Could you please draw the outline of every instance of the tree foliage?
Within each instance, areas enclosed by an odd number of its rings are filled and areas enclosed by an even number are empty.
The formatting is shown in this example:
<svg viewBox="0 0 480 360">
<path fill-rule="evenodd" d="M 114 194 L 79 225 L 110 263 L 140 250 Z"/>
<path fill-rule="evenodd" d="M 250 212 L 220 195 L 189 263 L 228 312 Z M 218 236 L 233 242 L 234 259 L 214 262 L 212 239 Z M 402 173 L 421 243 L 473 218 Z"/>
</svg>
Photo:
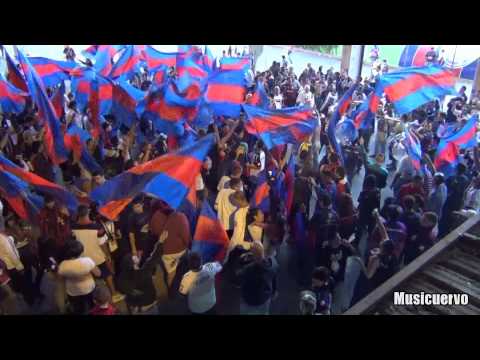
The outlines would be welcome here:
<svg viewBox="0 0 480 360">
<path fill-rule="evenodd" d="M 323 53 L 331 54 L 335 52 L 339 47 L 339 45 L 296 45 L 299 47 L 310 50 L 317 51 Z"/>
</svg>

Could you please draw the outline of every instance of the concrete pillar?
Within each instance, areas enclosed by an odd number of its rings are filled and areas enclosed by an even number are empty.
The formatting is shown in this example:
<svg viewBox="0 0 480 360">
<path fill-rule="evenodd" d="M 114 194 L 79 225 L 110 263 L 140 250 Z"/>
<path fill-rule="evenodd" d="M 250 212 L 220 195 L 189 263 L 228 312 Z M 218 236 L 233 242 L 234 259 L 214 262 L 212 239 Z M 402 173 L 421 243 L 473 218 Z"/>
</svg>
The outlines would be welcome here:
<svg viewBox="0 0 480 360">
<path fill-rule="evenodd" d="M 477 65 L 474 79 L 472 88 L 472 92 L 470 98 L 470 100 L 473 99 L 473 98 L 480 89 L 480 57 L 477 61 Z"/>
<path fill-rule="evenodd" d="M 342 52 L 341 64 L 340 68 L 340 72 L 347 71 L 348 73 L 350 66 L 350 62 L 352 49 L 352 45 L 343 45 Z"/>
<path fill-rule="evenodd" d="M 349 70 L 349 75 L 352 79 L 357 80 L 361 75 L 363 62 L 364 50 L 364 45 L 353 45 L 352 47 L 350 59 Z"/>
</svg>

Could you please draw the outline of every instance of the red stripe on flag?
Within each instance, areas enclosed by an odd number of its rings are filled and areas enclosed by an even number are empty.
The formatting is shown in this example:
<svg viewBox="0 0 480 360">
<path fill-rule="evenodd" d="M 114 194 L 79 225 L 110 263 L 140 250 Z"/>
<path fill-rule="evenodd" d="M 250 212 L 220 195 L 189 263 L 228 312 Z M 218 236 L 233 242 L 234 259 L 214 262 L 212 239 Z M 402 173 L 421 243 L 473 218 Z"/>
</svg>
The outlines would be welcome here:
<svg viewBox="0 0 480 360">
<path fill-rule="evenodd" d="M 270 190 L 270 186 L 265 182 L 258 187 L 255 192 L 255 206 L 259 206 L 263 200 L 265 200 L 269 195 Z"/>
<path fill-rule="evenodd" d="M 155 160 L 146 163 L 129 170 L 133 174 L 141 175 L 147 173 L 163 173 L 181 183 L 186 187 L 191 187 L 191 178 L 192 174 L 199 172 L 202 165 L 202 162 L 197 159 L 192 157 L 171 154 L 166 157 L 160 157 Z"/>
<path fill-rule="evenodd" d="M 431 86 L 440 86 L 444 87 L 449 86 L 454 86 L 456 82 L 455 72 L 447 70 L 436 74 L 431 75 L 417 74 L 412 75 L 393 84 L 385 87 L 384 91 L 387 95 L 390 101 L 395 102 L 419 90 L 424 87 Z"/>
<path fill-rule="evenodd" d="M 233 85 L 219 84 L 211 83 L 208 87 L 206 93 L 206 97 L 209 101 L 218 102 L 228 102 L 236 104 L 241 104 L 244 102 L 245 92 L 246 91 L 244 87 L 239 85 Z"/>
<path fill-rule="evenodd" d="M 300 122 L 308 119 L 312 117 L 311 111 L 307 111 L 303 112 L 300 112 L 283 117 L 281 116 L 253 117 L 248 123 L 249 127 L 253 127 L 259 133 L 267 132 L 278 129 L 279 127 L 290 126 L 296 124 Z"/>
</svg>

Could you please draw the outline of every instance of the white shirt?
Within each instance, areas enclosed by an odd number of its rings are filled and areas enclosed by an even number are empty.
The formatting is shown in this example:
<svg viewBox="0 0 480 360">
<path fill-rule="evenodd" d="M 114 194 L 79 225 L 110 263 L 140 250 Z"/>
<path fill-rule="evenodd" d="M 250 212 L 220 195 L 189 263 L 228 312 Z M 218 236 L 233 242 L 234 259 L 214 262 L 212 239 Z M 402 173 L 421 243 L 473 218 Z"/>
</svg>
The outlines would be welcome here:
<svg viewBox="0 0 480 360">
<path fill-rule="evenodd" d="M 245 237 L 246 219 L 249 208 L 248 206 L 242 208 L 238 208 L 234 215 L 234 232 L 230 241 L 228 251 L 230 251 L 237 246 L 241 246 L 248 250 L 251 246 L 251 242 L 245 241 Z"/>
<path fill-rule="evenodd" d="M 475 210 L 478 213 L 480 209 L 480 190 L 472 187 L 466 193 L 465 203 L 465 207 L 468 207 Z"/>
<path fill-rule="evenodd" d="M 188 306 L 190 311 L 194 313 L 203 313 L 211 309 L 216 303 L 215 280 L 215 275 L 222 270 L 222 265 L 217 262 L 213 262 L 203 265 L 201 270 L 196 272 L 194 271 L 190 271 L 185 274 L 182 279 L 179 290 L 181 294 L 188 295 Z"/>
<path fill-rule="evenodd" d="M 414 175 L 416 172 L 415 167 L 414 169 L 413 163 L 408 155 L 406 155 L 400 160 L 397 172 L 403 176 L 405 176 L 409 174 Z"/>
<path fill-rule="evenodd" d="M 95 287 L 95 282 L 91 273 L 91 271 L 95 268 L 95 264 L 93 260 L 87 257 L 81 257 L 76 259 L 62 261 L 59 266 L 58 271 L 59 275 L 65 278 L 66 289 L 67 295 L 74 296 L 87 295 L 93 291 Z"/>
<path fill-rule="evenodd" d="M 195 181 L 196 191 L 200 191 L 204 189 L 205 187 L 202 175 L 200 172 L 197 176 Z"/>
<path fill-rule="evenodd" d="M 24 269 L 24 267 L 21 261 L 17 248 L 16 248 L 14 239 L 12 236 L 8 236 L 4 234 L 0 234 L 0 258 L 5 264 L 8 270 L 16 269 L 16 270 L 20 271 Z"/>
<path fill-rule="evenodd" d="M 283 96 L 280 94 L 276 95 L 273 97 L 274 101 L 275 109 L 282 109 L 283 100 Z"/>
<path fill-rule="evenodd" d="M 78 241 L 82 243 L 84 250 L 81 256 L 87 257 L 93 260 L 96 266 L 100 265 L 106 261 L 105 253 L 102 251 L 101 245 L 105 244 L 107 240 L 107 236 L 106 234 L 98 238 L 98 229 L 92 227 L 92 229 L 72 229 L 72 232 L 75 236 Z"/>
<path fill-rule="evenodd" d="M 226 231 L 233 229 L 233 224 L 232 215 L 237 208 L 230 202 L 229 198 L 231 194 L 235 193 L 235 190 L 230 188 L 226 189 L 222 189 L 218 194 L 215 203 L 215 208 L 217 211 L 220 222 Z"/>
</svg>

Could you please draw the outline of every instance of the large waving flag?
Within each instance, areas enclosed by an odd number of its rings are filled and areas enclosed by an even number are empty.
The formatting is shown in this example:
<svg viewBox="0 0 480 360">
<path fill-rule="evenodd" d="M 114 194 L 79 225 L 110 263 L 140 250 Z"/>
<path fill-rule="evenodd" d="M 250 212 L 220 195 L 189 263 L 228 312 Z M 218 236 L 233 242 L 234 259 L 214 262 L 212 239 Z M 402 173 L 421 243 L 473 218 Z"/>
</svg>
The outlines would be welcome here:
<svg viewBox="0 0 480 360">
<path fill-rule="evenodd" d="M 140 57 L 141 57 L 140 50 L 137 46 L 133 45 L 128 45 L 124 50 L 117 62 L 113 66 L 111 71 L 109 77 L 113 79 L 122 76 L 129 80 L 136 71 L 137 73 L 139 69 Z"/>
<path fill-rule="evenodd" d="M 258 81 L 256 86 L 255 91 L 249 101 L 249 105 L 256 106 L 266 109 L 270 108 L 270 99 L 266 92 L 264 85 L 262 81 Z"/>
<path fill-rule="evenodd" d="M 1 108 L 3 113 L 20 113 L 24 110 L 25 106 L 26 100 L 25 98 L 29 96 L 28 93 L 22 91 L 14 86 L 4 79 L 4 78 L 0 73 L 0 102 Z"/>
<path fill-rule="evenodd" d="M 0 170 L 0 196 L 4 198 L 15 212 L 21 219 L 26 220 L 33 223 L 37 223 L 38 217 L 40 210 L 43 206 L 43 199 L 39 196 L 31 192 L 26 182 L 7 172 Z"/>
<path fill-rule="evenodd" d="M 196 177 L 200 171 L 204 160 L 215 140 L 213 134 L 209 134 L 193 144 L 183 148 L 174 153 L 166 154 L 146 163 L 134 167 L 109 180 L 99 187 L 93 190 L 91 194 L 91 199 L 98 202 L 100 213 L 112 220 L 139 194 L 144 193 L 161 199 L 167 203 L 175 210 L 181 203 L 194 183 Z"/>
<path fill-rule="evenodd" d="M 82 68 L 72 74 L 71 89 L 75 96 L 75 100 L 80 111 L 84 111 L 89 105 L 95 84 L 98 84 L 98 94 L 99 114 L 104 115 L 110 113 L 112 108 L 113 89 L 113 85 L 112 81 L 98 74 L 91 68 Z"/>
<path fill-rule="evenodd" d="M 201 60 L 201 54 L 197 53 L 188 52 L 186 53 L 178 53 L 176 61 L 176 69 L 178 76 L 182 76 L 187 74 L 194 78 L 201 79 L 206 79 L 209 73 L 202 65 Z"/>
<path fill-rule="evenodd" d="M 327 129 L 327 134 L 330 142 L 333 147 L 343 163 L 343 152 L 341 146 L 338 141 L 335 134 L 335 130 L 338 123 L 342 117 L 347 111 L 353 100 L 353 94 L 357 87 L 359 83 L 356 83 L 348 89 L 339 101 L 336 108 L 329 121 Z"/>
<path fill-rule="evenodd" d="M 234 57 L 223 57 L 220 61 L 220 69 L 223 70 L 236 70 L 245 72 L 245 71 L 249 69 L 251 62 L 249 57 L 242 57 L 238 58 Z"/>
<path fill-rule="evenodd" d="M 94 70 L 99 74 L 106 77 L 111 73 L 113 65 L 113 59 L 116 53 L 120 51 L 124 46 L 106 45 L 99 45 L 95 54 Z"/>
<path fill-rule="evenodd" d="M 246 91 L 246 84 L 244 74 L 239 71 L 214 71 L 208 79 L 208 85 L 204 97 L 205 103 L 209 105 L 214 115 L 218 116 L 239 117 L 241 110 L 241 106 L 244 102 Z"/>
<path fill-rule="evenodd" d="M 182 120 L 193 117 L 197 110 L 193 107 L 189 108 L 181 105 L 176 105 L 171 102 L 167 102 L 167 97 L 170 96 L 168 99 L 171 100 L 172 92 L 173 90 L 168 88 L 169 84 L 165 84 L 161 88 L 152 86 L 148 94 L 145 99 L 139 102 L 136 110 L 138 114 L 152 121 L 158 131 L 168 134 L 176 133 L 181 127 L 183 130 Z"/>
<path fill-rule="evenodd" d="M 203 201 L 202 208 L 197 223 L 192 243 L 192 251 L 197 252 L 201 255 L 203 264 L 214 261 L 224 262 L 229 242 L 228 235 L 209 204 L 208 201 Z"/>
<path fill-rule="evenodd" d="M 422 153 L 420 141 L 416 135 L 410 130 L 406 129 L 405 132 L 405 136 L 404 143 L 407 153 L 411 160 L 416 170 L 419 170 L 421 165 Z"/>
<path fill-rule="evenodd" d="M 67 152 L 64 145 L 64 141 L 60 123 L 55 110 L 47 95 L 46 91 L 41 80 L 35 71 L 27 58 L 25 58 L 21 52 L 17 50 L 17 55 L 25 76 L 29 92 L 33 102 L 37 105 L 39 117 L 43 122 L 45 129 L 45 144 L 50 160 L 55 164 L 59 164 L 63 162 L 67 159 Z"/>
<path fill-rule="evenodd" d="M 176 66 L 177 53 L 169 53 L 161 52 L 148 45 L 145 48 L 144 52 L 148 69 L 151 70 L 157 68 L 161 65 L 164 65 L 169 67 Z"/>
<path fill-rule="evenodd" d="M 100 172 L 102 171 L 102 168 L 88 150 L 86 145 L 86 141 L 91 138 L 91 135 L 86 131 L 80 128 L 75 124 L 71 124 L 68 129 L 64 136 L 66 148 L 74 153 L 75 158 L 77 158 L 85 169 L 91 173 Z"/>
<path fill-rule="evenodd" d="M 296 144 L 300 143 L 312 134 L 318 123 L 317 119 L 313 114 L 312 109 L 304 107 L 295 107 L 278 110 L 269 110 L 247 105 L 244 105 L 243 107 L 247 116 L 247 120 L 245 126 L 246 131 L 251 134 L 256 135 L 262 140 L 268 149 L 270 149 L 277 145 L 288 144 Z"/>
<path fill-rule="evenodd" d="M 123 124 L 129 128 L 134 124 L 137 119 L 136 108 L 138 103 L 145 98 L 145 92 L 142 91 L 136 88 L 125 81 L 121 81 L 113 86 L 113 95 L 112 112 L 119 124 Z"/>
<path fill-rule="evenodd" d="M 397 113 L 400 115 L 410 112 L 436 98 L 440 98 L 446 95 L 455 93 L 454 87 L 459 75 L 459 70 L 450 70 L 437 65 L 431 65 L 431 66 L 407 68 L 381 76 L 379 80 L 387 97 L 393 104 Z"/>
<path fill-rule="evenodd" d="M 158 86 L 162 86 L 166 81 L 168 77 L 168 66 L 163 64 L 149 71 L 153 74 L 153 79 L 152 81 L 154 85 Z"/>
<path fill-rule="evenodd" d="M 368 128 L 372 126 L 375 119 L 375 115 L 377 111 L 381 98 L 383 92 L 383 88 L 378 83 L 375 89 L 358 107 L 351 115 L 353 123 L 356 129 L 364 129 Z"/>
<path fill-rule="evenodd" d="M 189 223 L 190 227 L 191 234 L 194 234 L 197 222 L 198 214 L 197 205 L 196 184 L 193 184 L 189 189 L 189 191 L 187 195 L 179 206 L 178 211 L 183 212 L 187 218 Z"/>
<path fill-rule="evenodd" d="M 203 128 L 207 128 L 213 121 L 213 117 L 212 112 L 208 105 L 205 102 L 203 98 L 199 100 L 198 111 L 196 115 L 196 116 L 191 123 L 194 127 L 198 129 Z"/>
<path fill-rule="evenodd" d="M 0 171 L 12 174 L 26 183 L 30 186 L 37 192 L 41 194 L 48 195 L 56 199 L 61 204 L 65 205 L 71 212 L 76 212 L 77 204 L 77 200 L 71 193 L 61 186 L 44 179 L 36 174 L 26 171 L 15 164 L 6 158 L 0 155 Z"/>
<path fill-rule="evenodd" d="M 55 110 L 55 112 L 58 118 L 61 118 L 64 114 L 65 87 L 65 83 L 61 82 L 60 86 L 56 88 L 50 99 L 53 106 Z"/>
<path fill-rule="evenodd" d="M 58 61 L 46 58 L 40 57 L 29 57 L 28 59 L 41 79 L 46 87 L 50 87 L 55 86 L 61 82 L 69 79 L 69 75 L 71 71 L 78 67 L 78 64 L 72 61 Z"/>
<path fill-rule="evenodd" d="M 15 63 L 8 53 L 4 47 L 3 50 L 4 48 L 5 59 L 7 67 L 7 80 L 17 88 L 25 92 L 28 92 L 28 88 L 24 77 L 21 72 L 17 67 Z"/>
<path fill-rule="evenodd" d="M 214 70 L 216 60 L 207 45 L 205 45 L 205 51 L 203 57 L 203 65 L 210 71 Z"/>
<path fill-rule="evenodd" d="M 265 212 L 270 212 L 270 192 L 271 188 L 267 180 L 267 176 L 265 171 L 262 171 L 258 177 L 258 183 L 254 193 L 250 201 L 250 208 L 257 208 Z"/>
<path fill-rule="evenodd" d="M 476 136 L 478 119 L 478 114 L 472 116 L 460 130 L 449 136 L 442 138 L 439 143 L 435 157 L 434 164 L 437 170 L 442 172 L 448 176 L 454 173 L 456 165 L 458 164 L 460 150 L 464 150 L 476 146 L 477 142 Z"/>
</svg>

